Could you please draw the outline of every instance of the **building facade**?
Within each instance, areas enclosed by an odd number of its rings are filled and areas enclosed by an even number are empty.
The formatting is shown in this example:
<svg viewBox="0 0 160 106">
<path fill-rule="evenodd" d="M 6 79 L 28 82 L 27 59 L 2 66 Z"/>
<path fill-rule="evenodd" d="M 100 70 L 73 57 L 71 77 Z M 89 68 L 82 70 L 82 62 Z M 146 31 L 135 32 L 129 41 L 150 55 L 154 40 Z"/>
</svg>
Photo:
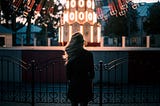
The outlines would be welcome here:
<svg viewBox="0 0 160 106">
<path fill-rule="evenodd" d="M 73 33 L 77 32 L 77 31 L 82 33 L 86 42 L 86 45 L 91 46 L 93 45 L 96 46 L 100 45 L 101 33 L 101 27 L 100 23 L 97 22 L 97 16 L 94 10 L 95 8 L 95 4 L 94 0 L 66 0 L 66 6 L 64 11 L 63 18 L 62 17 L 61 22 L 59 30 L 59 38 L 58 42 L 63 45 L 64 45 L 70 40 Z"/>
</svg>

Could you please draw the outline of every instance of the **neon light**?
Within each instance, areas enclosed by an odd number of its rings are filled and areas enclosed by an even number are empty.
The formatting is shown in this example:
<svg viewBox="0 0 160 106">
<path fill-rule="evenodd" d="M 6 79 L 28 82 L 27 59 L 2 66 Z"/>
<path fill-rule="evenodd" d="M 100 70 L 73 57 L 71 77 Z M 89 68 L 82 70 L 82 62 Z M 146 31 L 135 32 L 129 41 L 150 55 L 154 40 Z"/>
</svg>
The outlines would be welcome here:
<svg viewBox="0 0 160 106">
<path fill-rule="evenodd" d="M 91 21 L 93 17 L 92 13 L 89 13 L 88 16 L 88 20 Z"/>
<path fill-rule="evenodd" d="M 86 22 L 88 21 L 88 17 L 87 19 L 88 15 L 88 11 L 86 11 Z"/>
<path fill-rule="evenodd" d="M 61 38 L 61 42 L 63 42 L 63 38 L 64 26 L 62 26 L 61 29 L 61 36 L 60 34 Z"/>
<path fill-rule="evenodd" d="M 85 13 L 81 12 L 79 14 L 79 19 L 82 20 L 84 19 L 84 14 Z"/>
<path fill-rule="evenodd" d="M 79 7 L 83 7 L 84 5 L 84 1 L 83 0 L 79 0 L 78 5 L 79 3 Z"/>
<path fill-rule="evenodd" d="M 72 32 L 72 26 L 69 26 L 69 42 L 71 40 Z"/>
<path fill-rule="evenodd" d="M 76 4 L 75 0 L 71 0 L 71 6 L 73 9 L 76 5 Z"/>
<path fill-rule="evenodd" d="M 144 2 L 149 3 L 154 2 L 158 2 L 160 0 L 131 0 L 136 3 Z"/>
<path fill-rule="evenodd" d="M 72 12 L 70 12 L 70 20 L 72 20 L 73 21 L 75 17 L 74 15 L 76 15 Z"/>
<path fill-rule="evenodd" d="M 76 10 L 75 12 L 75 20 L 77 23 L 77 14 L 78 14 Z"/>
<path fill-rule="evenodd" d="M 58 42 L 61 42 L 61 33 L 60 35 L 61 31 L 61 27 L 59 27 L 58 33 L 59 37 L 58 38 Z"/>
<path fill-rule="evenodd" d="M 83 27 L 84 26 L 80 25 L 80 31 L 82 34 L 83 36 Z"/>
<path fill-rule="evenodd" d="M 88 0 L 87 3 L 87 7 L 89 8 L 93 7 L 92 6 L 91 0 Z"/>
<path fill-rule="evenodd" d="M 95 12 L 93 14 L 93 23 L 96 23 L 97 21 L 97 16 Z"/>
<path fill-rule="evenodd" d="M 91 30 L 91 35 L 89 36 L 91 36 L 90 40 L 91 38 L 91 42 L 93 42 L 93 26 L 90 26 L 91 28 L 90 32 Z"/>
<path fill-rule="evenodd" d="M 63 19 L 64 23 L 67 22 L 68 22 L 68 12 L 64 13 L 64 18 Z"/>
<path fill-rule="evenodd" d="M 69 1 L 66 1 L 66 9 L 69 9 Z"/>
<path fill-rule="evenodd" d="M 92 0 L 92 9 L 94 10 L 95 9 L 95 5 L 94 0 Z"/>
<path fill-rule="evenodd" d="M 97 27 L 97 41 L 99 44 L 101 37 L 101 28 L 99 28 L 102 26 Z"/>
</svg>

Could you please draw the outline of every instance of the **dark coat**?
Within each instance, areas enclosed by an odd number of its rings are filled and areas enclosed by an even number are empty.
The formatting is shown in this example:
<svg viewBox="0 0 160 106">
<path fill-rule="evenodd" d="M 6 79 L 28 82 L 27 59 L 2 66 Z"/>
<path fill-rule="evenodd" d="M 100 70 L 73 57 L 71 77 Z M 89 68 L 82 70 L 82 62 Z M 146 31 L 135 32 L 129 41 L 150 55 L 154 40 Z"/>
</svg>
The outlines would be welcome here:
<svg viewBox="0 0 160 106">
<path fill-rule="evenodd" d="M 78 102 L 89 101 L 93 99 L 93 93 L 92 79 L 93 79 L 95 74 L 94 71 L 94 67 L 93 56 L 91 52 L 86 50 L 83 50 L 76 58 L 71 61 L 68 62 L 66 67 L 67 71 L 67 79 L 69 80 L 68 97 L 71 101 Z"/>
</svg>

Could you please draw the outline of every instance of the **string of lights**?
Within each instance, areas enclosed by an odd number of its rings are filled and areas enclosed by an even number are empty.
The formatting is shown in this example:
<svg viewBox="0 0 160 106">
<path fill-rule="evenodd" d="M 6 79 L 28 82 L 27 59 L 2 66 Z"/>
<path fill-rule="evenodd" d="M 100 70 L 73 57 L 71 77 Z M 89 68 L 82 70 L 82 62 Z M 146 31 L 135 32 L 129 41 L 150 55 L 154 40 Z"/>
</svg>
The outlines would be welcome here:
<svg viewBox="0 0 160 106">
<path fill-rule="evenodd" d="M 102 0 L 95 0 L 95 5 L 96 9 L 95 7 L 96 11 L 95 9 L 97 16 L 98 21 L 99 20 L 103 20 L 106 21 L 107 20 L 109 15 L 107 10 L 106 12 L 105 10 L 107 9 L 103 9 L 104 5 L 104 1 Z"/>
<path fill-rule="evenodd" d="M 138 3 L 134 3 L 133 0 L 108 0 L 109 14 L 112 16 L 122 16 L 126 15 L 126 14 L 128 10 L 128 5 L 131 5 L 132 8 L 135 9 L 138 7 Z M 96 6 L 96 9 L 97 15 L 99 19 L 107 20 L 108 14 L 104 12 L 103 11 L 102 6 L 103 8 L 103 0 L 95 0 L 96 4 L 95 2 Z"/>
<path fill-rule="evenodd" d="M 128 10 L 128 5 L 130 4 L 133 9 L 136 9 L 138 6 L 139 5 L 133 2 L 131 1 L 133 0 L 108 0 L 108 4 L 110 11 L 110 13 L 111 15 L 120 16 L 126 15 L 126 13 Z"/>
<path fill-rule="evenodd" d="M 30 15 L 32 18 L 32 23 L 35 23 L 39 25 L 43 25 L 48 26 L 49 23 L 53 23 L 52 24 L 54 28 L 57 27 L 61 17 L 63 13 L 64 5 L 65 0 L 12 0 L 14 1 L 10 2 L 10 7 L 12 11 L 16 14 L 17 17 L 18 15 L 17 21 L 18 21 L 23 24 L 27 24 L 23 21 Z"/>
</svg>

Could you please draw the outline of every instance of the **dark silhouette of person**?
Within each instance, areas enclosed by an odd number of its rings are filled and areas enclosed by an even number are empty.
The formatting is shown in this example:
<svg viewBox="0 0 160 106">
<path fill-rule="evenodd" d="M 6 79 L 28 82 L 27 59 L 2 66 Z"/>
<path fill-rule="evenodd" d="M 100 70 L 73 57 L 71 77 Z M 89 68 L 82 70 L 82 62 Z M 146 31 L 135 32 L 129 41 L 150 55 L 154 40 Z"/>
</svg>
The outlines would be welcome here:
<svg viewBox="0 0 160 106">
<path fill-rule="evenodd" d="M 93 54 L 89 51 L 85 49 L 84 50 L 83 44 L 84 46 L 84 41 L 83 36 L 81 33 L 77 32 L 78 33 L 73 34 L 70 41 L 67 45 L 65 49 L 67 55 L 66 72 L 67 79 L 69 82 L 69 84 L 67 96 L 68 98 L 71 102 L 72 106 L 78 106 L 79 103 L 82 106 L 87 106 L 89 101 L 91 101 L 93 98 L 93 91 L 92 81 L 94 77 L 95 74 L 94 69 Z"/>
</svg>

